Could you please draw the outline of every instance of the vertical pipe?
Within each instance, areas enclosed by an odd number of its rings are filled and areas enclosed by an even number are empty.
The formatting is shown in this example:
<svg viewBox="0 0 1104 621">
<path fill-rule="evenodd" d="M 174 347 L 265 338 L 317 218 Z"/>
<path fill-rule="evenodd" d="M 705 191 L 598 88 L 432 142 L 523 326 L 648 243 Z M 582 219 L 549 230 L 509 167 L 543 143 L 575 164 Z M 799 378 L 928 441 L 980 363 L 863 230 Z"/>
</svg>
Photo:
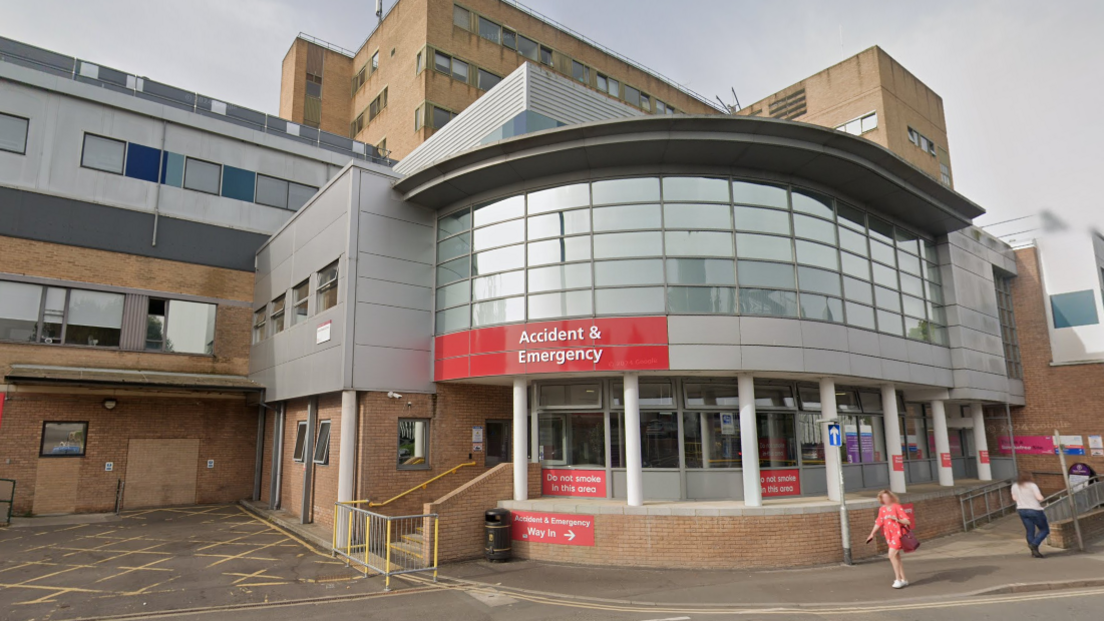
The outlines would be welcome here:
<svg viewBox="0 0 1104 621">
<path fill-rule="evenodd" d="M 841 498 L 842 461 L 841 456 L 842 448 L 832 447 L 827 432 L 827 428 L 822 426 L 822 440 L 825 459 L 828 500 L 839 502 Z M 822 420 L 839 422 L 836 400 L 834 379 L 829 378 L 821 378 L 819 384 Z M 841 443 L 846 434 L 841 424 Z"/>
<path fill-rule="evenodd" d="M 317 396 L 311 396 L 308 401 L 308 416 L 305 437 L 303 460 L 303 478 L 300 520 L 301 524 L 312 523 L 312 504 L 313 464 L 315 433 L 317 425 Z"/>
<path fill-rule="evenodd" d="M 954 486 L 954 480 L 950 452 L 948 430 L 944 402 L 940 400 L 932 400 L 931 405 L 934 425 L 936 449 L 936 464 L 938 468 L 938 481 L 941 486 Z"/>
<path fill-rule="evenodd" d="M 625 440 L 627 504 L 631 506 L 643 506 L 642 462 L 638 375 L 634 374 L 626 374 L 624 378 L 625 430 Z"/>
<path fill-rule="evenodd" d="M 523 377 L 516 377 L 513 381 L 513 428 L 512 437 L 517 440 L 513 442 L 513 457 L 514 501 L 524 501 L 528 499 L 528 472 L 527 457 L 523 440 L 526 436 L 528 411 L 528 391 L 527 380 Z"/>
<path fill-rule="evenodd" d="M 254 486 L 252 500 L 258 502 L 261 498 L 261 489 L 263 482 L 263 459 L 265 438 L 264 434 L 266 418 L 266 409 L 263 403 L 258 405 L 258 426 L 256 442 Z"/>
<path fill-rule="evenodd" d="M 977 454 L 977 465 L 978 479 L 984 481 L 990 481 L 993 479 L 987 443 L 986 429 L 985 428 L 982 403 L 974 403 L 970 405 L 971 414 L 973 421 L 973 431 L 975 450 Z"/>
<path fill-rule="evenodd" d="M 1006 419 L 1008 427 L 1009 441 L 1013 462 L 1013 467 L 1014 473 L 1018 474 L 1019 470 L 1016 449 L 1015 437 L 1009 403 L 1005 402 Z M 999 443 L 999 435 L 998 437 L 998 445 Z"/>
<path fill-rule="evenodd" d="M 354 500 L 354 489 L 356 440 L 358 425 L 357 391 L 353 390 L 342 391 L 341 410 L 340 439 L 338 461 L 338 482 L 337 499 L 340 503 Z"/>
<path fill-rule="evenodd" d="M 270 504 L 270 510 L 279 509 L 282 483 L 282 471 L 285 425 L 285 404 L 281 402 L 276 409 L 273 434 L 273 463 L 271 475 Z"/>
<path fill-rule="evenodd" d="M 762 505 L 762 492 L 759 463 L 758 438 L 756 416 L 754 384 L 754 376 L 746 375 L 738 375 L 738 394 L 740 413 L 741 459 L 743 475 L 743 493 L 745 506 L 752 507 L 758 507 Z"/>
<path fill-rule="evenodd" d="M 897 494 L 902 494 L 906 492 L 906 480 L 902 450 L 902 441 L 897 396 L 894 384 L 886 384 L 881 387 L 882 396 L 884 431 L 888 460 L 890 490 Z"/>
</svg>

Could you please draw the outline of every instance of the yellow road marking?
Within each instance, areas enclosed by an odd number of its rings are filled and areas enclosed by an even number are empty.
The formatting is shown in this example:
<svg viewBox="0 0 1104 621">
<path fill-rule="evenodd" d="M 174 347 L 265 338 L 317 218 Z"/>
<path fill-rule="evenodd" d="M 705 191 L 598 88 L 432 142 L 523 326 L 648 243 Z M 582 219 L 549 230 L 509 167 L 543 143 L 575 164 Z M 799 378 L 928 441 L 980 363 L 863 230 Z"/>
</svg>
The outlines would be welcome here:
<svg viewBox="0 0 1104 621">
<path fill-rule="evenodd" d="M 144 570 L 149 571 L 155 571 L 170 572 L 174 570 L 166 568 L 154 568 L 150 566 L 169 560 L 169 558 L 161 558 L 146 564 L 139 567 L 119 567 L 125 570 L 116 574 L 97 580 L 96 583 L 102 582 L 138 571 Z"/>
</svg>

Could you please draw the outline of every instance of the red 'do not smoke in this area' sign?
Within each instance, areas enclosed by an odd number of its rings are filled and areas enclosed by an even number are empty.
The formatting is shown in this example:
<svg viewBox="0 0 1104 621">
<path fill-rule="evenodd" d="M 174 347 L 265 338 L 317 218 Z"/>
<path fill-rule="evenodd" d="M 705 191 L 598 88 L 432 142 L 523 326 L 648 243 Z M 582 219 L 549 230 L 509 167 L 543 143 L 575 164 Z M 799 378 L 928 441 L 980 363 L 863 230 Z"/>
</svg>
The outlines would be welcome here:
<svg viewBox="0 0 1104 621">
<path fill-rule="evenodd" d="M 551 496 L 594 497 L 605 498 L 607 494 L 606 481 L 606 471 L 599 470 L 543 469 L 542 474 L 542 495 Z"/>
<path fill-rule="evenodd" d="M 512 511 L 510 516 L 511 524 L 511 536 L 514 541 L 576 546 L 595 546 L 594 516 L 586 515 Z"/>
<path fill-rule="evenodd" d="M 797 469 L 789 469 L 785 470 L 776 470 L 762 471 L 760 475 L 762 492 L 762 497 L 790 496 L 800 495 L 801 491 L 800 482 L 800 471 Z"/>
</svg>

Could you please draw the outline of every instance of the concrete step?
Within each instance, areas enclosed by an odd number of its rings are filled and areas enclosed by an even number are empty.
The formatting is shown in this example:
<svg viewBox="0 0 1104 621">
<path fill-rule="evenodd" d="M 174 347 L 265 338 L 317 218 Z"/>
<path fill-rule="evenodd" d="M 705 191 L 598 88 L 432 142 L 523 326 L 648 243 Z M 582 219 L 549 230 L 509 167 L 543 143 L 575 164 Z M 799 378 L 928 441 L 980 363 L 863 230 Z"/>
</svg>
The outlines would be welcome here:
<svg viewBox="0 0 1104 621">
<path fill-rule="evenodd" d="M 421 543 L 413 543 L 404 541 L 402 542 L 395 542 L 391 544 L 392 556 L 392 563 L 395 563 L 395 557 L 396 553 L 419 559 L 424 560 L 423 547 Z"/>
</svg>

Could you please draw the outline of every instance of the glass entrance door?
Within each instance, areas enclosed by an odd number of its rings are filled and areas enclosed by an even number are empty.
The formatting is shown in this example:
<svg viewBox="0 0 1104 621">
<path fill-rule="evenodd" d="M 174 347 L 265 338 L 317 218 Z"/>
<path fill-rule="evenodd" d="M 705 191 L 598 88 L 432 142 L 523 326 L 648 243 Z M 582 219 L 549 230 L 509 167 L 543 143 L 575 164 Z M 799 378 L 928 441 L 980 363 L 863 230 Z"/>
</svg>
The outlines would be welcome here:
<svg viewBox="0 0 1104 621">
<path fill-rule="evenodd" d="M 512 461 L 512 421 L 500 420 L 487 420 L 486 424 L 486 442 L 485 465 L 489 467 Z"/>
</svg>

